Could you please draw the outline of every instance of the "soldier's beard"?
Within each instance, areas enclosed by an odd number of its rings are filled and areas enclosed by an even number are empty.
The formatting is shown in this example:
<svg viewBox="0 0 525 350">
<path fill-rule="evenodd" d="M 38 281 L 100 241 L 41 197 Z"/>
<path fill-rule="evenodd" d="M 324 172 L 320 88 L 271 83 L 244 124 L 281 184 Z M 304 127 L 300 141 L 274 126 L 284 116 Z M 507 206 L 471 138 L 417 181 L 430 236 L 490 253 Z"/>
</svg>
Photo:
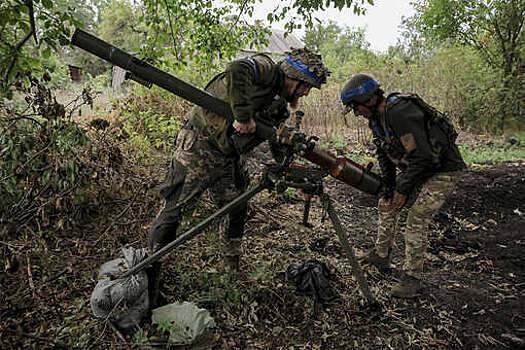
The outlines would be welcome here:
<svg viewBox="0 0 525 350">
<path fill-rule="evenodd" d="M 293 96 L 287 99 L 287 100 L 289 104 L 292 109 L 296 109 L 298 107 L 299 101 L 299 97 L 297 96 Z"/>
</svg>

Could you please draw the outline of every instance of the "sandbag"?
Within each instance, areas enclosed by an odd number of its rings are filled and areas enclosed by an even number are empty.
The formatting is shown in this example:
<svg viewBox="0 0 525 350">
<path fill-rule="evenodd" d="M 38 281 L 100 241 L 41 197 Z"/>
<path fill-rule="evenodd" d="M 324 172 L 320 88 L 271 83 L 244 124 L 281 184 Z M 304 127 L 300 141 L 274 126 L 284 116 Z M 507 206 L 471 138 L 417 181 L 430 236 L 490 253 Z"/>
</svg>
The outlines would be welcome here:
<svg viewBox="0 0 525 350">
<path fill-rule="evenodd" d="M 122 248 L 122 257 L 107 262 L 101 266 L 98 276 L 99 280 L 91 296 L 90 302 L 91 308 L 95 317 L 113 322 L 119 328 L 124 331 L 134 329 L 146 315 L 149 309 L 148 280 L 147 273 L 143 270 L 126 278 L 115 279 L 115 277 L 130 269 L 146 258 L 147 254 L 146 248 L 136 249 L 131 248 Z"/>
<path fill-rule="evenodd" d="M 168 329 L 170 334 L 168 341 L 171 345 L 193 345 L 192 349 L 197 347 L 209 349 L 211 346 L 205 347 L 206 343 L 210 341 L 211 331 L 216 325 L 208 310 L 199 308 L 194 303 L 186 302 L 165 305 L 156 309 L 152 310 L 152 323 L 159 326 L 164 324 L 164 326 L 169 325 Z"/>
</svg>

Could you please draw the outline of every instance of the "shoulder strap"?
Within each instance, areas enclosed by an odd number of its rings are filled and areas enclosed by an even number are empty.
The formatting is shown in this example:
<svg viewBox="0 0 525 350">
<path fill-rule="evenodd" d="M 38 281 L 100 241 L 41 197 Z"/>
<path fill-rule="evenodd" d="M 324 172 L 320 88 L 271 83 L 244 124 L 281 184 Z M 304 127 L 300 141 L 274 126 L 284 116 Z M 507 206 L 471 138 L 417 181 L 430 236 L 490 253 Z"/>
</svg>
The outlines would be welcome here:
<svg viewBox="0 0 525 350">
<path fill-rule="evenodd" d="M 213 77 L 206 85 L 204 89 L 205 90 L 207 90 L 209 86 L 215 82 L 216 81 L 224 77 L 225 76 L 225 72 L 221 72 Z"/>
<path fill-rule="evenodd" d="M 420 96 L 414 93 L 406 93 L 404 94 L 396 94 L 396 97 L 410 101 L 417 105 L 424 113 L 426 117 L 432 119 L 438 116 L 442 116 L 445 115 L 434 107 L 425 102 Z"/>
<path fill-rule="evenodd" d="M 408 94 L 401 94 L 397 96 L 407 99 L 411 101 L 417 105 L 424 113 L 426 122 L 425 123 L 426 132 L 428 137 L 431 126 L 437 126 L 447 137 L 449 143 L 453 143 L 456 141 L 458 134 L 453 124 L 447 115 L 434 107 L 425 102 L 420 96 L 414 93 Z"/>
<path fill-rule="evenodd" d="M 254 74 L 255 80 L 258 81 L 260 76 L 260 71 L 257 63 L 253 57 L 249 57 L 244 60 L 250 65 L 250 66 Z"/>
</svg>

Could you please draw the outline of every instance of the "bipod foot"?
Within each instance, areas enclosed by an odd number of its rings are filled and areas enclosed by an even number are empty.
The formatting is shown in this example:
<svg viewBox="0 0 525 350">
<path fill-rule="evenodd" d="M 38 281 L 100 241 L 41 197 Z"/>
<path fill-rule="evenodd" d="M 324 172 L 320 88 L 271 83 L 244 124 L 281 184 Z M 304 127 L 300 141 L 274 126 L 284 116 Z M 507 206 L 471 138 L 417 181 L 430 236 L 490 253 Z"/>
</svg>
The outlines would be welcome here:
<svg viewBox="0 0 525 350">
<path fill-rule="evenodd" d="M 322 304 L 318 301 L 314 301 L 313 309 L 311 317 L 312 320 L 318 320 L 321 312 L 323 308 L 322 309 Z"/>
</svg>

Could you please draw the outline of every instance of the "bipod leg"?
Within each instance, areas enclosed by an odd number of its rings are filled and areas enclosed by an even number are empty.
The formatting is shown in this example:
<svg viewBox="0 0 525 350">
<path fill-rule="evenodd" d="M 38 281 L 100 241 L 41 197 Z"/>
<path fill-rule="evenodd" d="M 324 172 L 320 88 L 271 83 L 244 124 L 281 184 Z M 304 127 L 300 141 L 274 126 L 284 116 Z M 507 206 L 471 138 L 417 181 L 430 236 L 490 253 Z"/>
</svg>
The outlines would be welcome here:
<svg viewBox="0 0 525 350">
<path fill-rule="evenodd" d="M 313 226 L 307 221 L 309 220 L 309 216 L 311 205 L 311 198 L 305 199 L 303 211 L 303 216 L 302 225 L 306 227 L 310 228 Z"/>
<path fill-rule="evenodd" d="M 355 255 L 355 253 L 346 236 L 339 218 L 332 204 L 330 197 L 326 193 L 322 194 L 321 199 L 340 241 L 340 242 L 350 261 L 352 266 L 352 273 L 356 279 L 360 290 L 370 305 L 378 305 L 378 304 L 371 292 L 360 265 Z"/>
<path fill-rule="evenodd" d="M 152 263 L 160 259 L 172 250 L 198 235 L 201 232 L 212 223 L 215 219 L 225 215 L 234 209 L 239 204 L 245 202 L 263 190 L 269 187 L 267 180 L 262 180 L 258 185 L 247 191 L 202 221 L 185 232 L 176 239 L 160 249 L 117 278 L 125 278 L 130 276 L 145 268 Z"/>
</svg>

